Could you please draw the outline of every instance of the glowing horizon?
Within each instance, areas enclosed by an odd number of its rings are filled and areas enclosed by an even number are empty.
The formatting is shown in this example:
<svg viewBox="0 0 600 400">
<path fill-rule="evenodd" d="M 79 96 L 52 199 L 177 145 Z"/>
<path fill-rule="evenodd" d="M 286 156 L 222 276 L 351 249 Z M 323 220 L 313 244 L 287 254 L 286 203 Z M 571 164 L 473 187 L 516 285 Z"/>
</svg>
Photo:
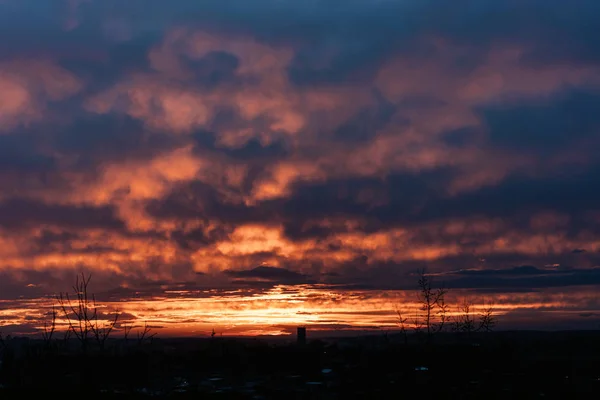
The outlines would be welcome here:
<svg viewBox="0 0 600 400">
<path fill-rule="evenodd" d="M 182 290 L 168 290 L 148 298 L 138 298 L 98 301 L 101 324 L 107 324 L 115 313 L 121 315 L 112 337 L 121 338 L 124 325 L 134 326 L 134 333 L 147 323 L 159 337 L 207 337 L 215 330 L 216 334 L 226 336 L 293 335 L 297 326 L 307 326 L 311 332 L 323 332 L 333 337 L 341 331 L 378 332 L 399 331 L 398 310 L 407 319 L 406 328 L 413 331 L 415 318 L 422 321 L 424 315 L 416 291 L 381 291 L 347 290 L 317 285 L 278 285 L 260 293 L 245 293 L 241 290 L 204 290 L 200 291 Z M 600 309 L 600 303 L 593 293 L 546 290 L 541 293 L 505 293 L 492 296 L 478 297 L 469 292 L 449 292 L 446 297 L 450 307 L 448 311 L 448 329 L 454 318 L 462 313 L 458 305 L 467 298 L 472 304 L 471 315 L 477 321 L 484 308 L 492 305 L 498 331 L 524 328 L 550 330 L 564 330 L 564 322 L 558 318 L 588 311 L 592 303 L 595 311 Z M 0 329 L 22 326 L 30 327 L 25 331 L 4 332 L 38 336 L 42 333 L 44 322 L 50 323 L 52 307 L 57 309 L 57 335 L 68 328 L 68 323 L 55 297 L 50 296 L 44 298 L 19 300 L 20 308 L 0 309 L 0 321 L 5 320 Z M 595 325 L 580 325 L 579 329 L 597 329 Z M 537 319 L 536 323 L 527 325 L 523 323 L 527 319 Z"/>
</svg>

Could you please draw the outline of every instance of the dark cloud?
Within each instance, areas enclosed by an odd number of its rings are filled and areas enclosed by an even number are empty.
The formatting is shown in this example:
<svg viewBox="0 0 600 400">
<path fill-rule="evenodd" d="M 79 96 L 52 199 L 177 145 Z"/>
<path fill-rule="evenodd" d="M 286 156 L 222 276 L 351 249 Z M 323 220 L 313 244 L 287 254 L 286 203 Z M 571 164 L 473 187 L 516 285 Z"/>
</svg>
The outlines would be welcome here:
<svg viewBox="0 0 600 400">
<path fill-rule="evenodd" d="M 56 244 L 65 243 L 78 238 L 80 236 L 76 233 L 64 231 L 56 232 L 47 229 L 43 229 L 40 233 L 35 239 L 35 242 L 41 247 L 45 248 Z"/>
<path fill-rule="evenodd" d="M 376 75 L 378 67 L 387 55 L 391 54 L 394 45 L 394 41 L 377 40 L 371 36 L 360 36 L 357 31 L 352 31 L 346 27 L 344 33 L 332 34 L 326 41 L 321 37 L 316 37 L 312 40 L 308 39 L 306 44 L 298 50 L 288 69 L 289 78 L 294 84 L 302 86 L 310 86 L 342 84 L 349 81 L 367 81 Z M 328 60 L 324 64 L 323 60 Z"/>
<path fill-rule="evenodd" d="M 46 171 L 54 170 L 56 166 L 56 161 L 54 157 L 42 153 L 37 147 L 34 135 L 28 134 L 20 135 L 0 135 L 0 173 L 20 172 L 25 173 L 37 172 L 42 173 Z"/>
<path fill-rule="evenodd" d="M 284 159 L 289 153 L 286 144 L 282 141 L 278 141 L 263 145 L 256 139 L 251 139 L 240 148 L 228 149 L 220 149 L 223 153 L 235 160 L 253 161 L 254 160 L 273 161 L 279 159 Z M 218 147 L 216 150 L 219 151 Z"/>
<path fill-rule="evenodd" d="M 187 231 L 176 230 L 171 233 L 171 239 L 177 242 L 180 247 L 184 249 L 195 249 L 212 244 L 218 241 L 226 240 L 231 230 L 223 226 L 215 227 L 197 228 Z"/>
<path fill-rule="evenodd" d="M 514 227 L 527 228 L 529 218 L 542 211 L 554 211 L 571 215 L 575 235 L 577 229 L 595 229 L 592 221 L 586 221 L 585 212 L 596 211 L 600 193 L 596 188 L 599 174 L 596 165 L 582 169 L 537 177 L 514 174 L 499 184 L 452 196 L 447 190 L 448 177 L 453 177 L 451 169 L 415 174 L 391 175 L 384 179 L 361 179 L 333 180 L 320 184 L 299 184 L 292 197 L 283 202 L 282 209 L 290 219 L 286 224 L 286 232 L 292 237 L 308 236 L 323 237 L 335 232 L 335 226 L 324 228 L 310 226 L 305 220 L 338 215 L 350 218 L 366 218 L 375 230 L 391 226 L 417 226 L 422 223 L 457 218 L 466 218 L 476 216 L 491 218 L 501 217 L 511 219 Z M 364 201 L 363 193 L 374 193 L 377 202 Z M 343 224 L 339 227 L 342 231 L 347 229 Z M 369 229 L 369 223 L 364 229 Z"/>
<path fill-rule="evenodd" d="M 269 0 L 255 2 L 251 7 L 239 0 L 197 3 L 182 2 L 176 7 L 167 7 L 158 2 L 123 10 L 123 15 L 140 19 L 161 17 L 163 23 L 192 23 L 211 30 L 249 34 L 261 39 L 275 43 L 285 41 L 300 42 L 304 44 L 291 65 L 290 74 L 293 81 L 304 84 L 339 83 L 368 77 L 388 57 L 399 52 L 410 55 L 424 57 L 431 55 L 431 49 L 417 39 L 427 37 L 444 37 L 467 46 L 469 51 L 456 60 L 460 66 L 468 69 L 488 48 L 497 43 L 519 44 L 526 43 L 531 49 L 525 60 L 534 60 L 538 63 L 564 61 L 581 62 L 598 62 L 600 54 L 600 42 L 593 33 L 594 17 L 600 10 L 595 0 L 578 0 L 566 5 L 560 0 L 536 0 L 523 3 L 516 0 L 501 3 L 490 1 L 479 2 L 476 6 L 469 3 L 451 4 L 441 0 L 415 2 L 389 1 L 374 3 L 365 0 L 348 2 L 276 3 Z M 87 18 L 107 12 L 111 6 L 104 2 L 86 8 Z"/>
<path fill-rule="evenodd" d="M 314 282 L 310 278 L 305 275 L 292 271 L 287 269 L 267 266 L 260 266 L 249 270 L 234 271 L 232 270 L 225 271 L 226 274 L 232 277 L 236 278 L 235 283 L 247 284 L 255 281 L 252 279 L 256 279 L 260 281 L 266 281 L 270 283 L 285 284 L 297 284 Z"/>
<path fill-rule="evenodd" d="M 220 51 L 214 51 L 197 60 L 185 60 L 186 66 L 192 70 L 195 76 L 195 80 L 201 85 L 209 89 L 224 83 L 234 84 L 236 83 L 241 84 L 244 82 L 239 82 L 236 73 L 240 63 L 239 59 L 233 54 Z"/>
<path fill-rule="evenodd" d="M 269 163 L 284 159 L 290 155 L 289 144 L 285 142 L 284 138 L 265 144 L 261 143 L 257 138 L 251 138 L 242 145 L 238 147 L 230 147 L 217 144 L 217 137 L 220 130 L 231 129 L 237 129 L 236 121 L 240 122 L 240 117 L 234 112 L 230 110 L 221 110 L 215 117 L 214 125 L 216 131 L 201 130 L 193 133 L 192 136 L 194 147 L 198 154 L 203 154 L 207 152 L 215 153 L 226 157 L 230 159 L 232 163 L 238 163 L 242 162 L 257 167 L 263 167 Z M 259 126 L 256 130 L 260 130 Z"/>
<path fill-rule="evenodd" d="M 149 73 L 153 72 L 153 68 L 148 63 L 148 52 L 162 40 L 162 35 L 158 32 L 145 32 L 126 41 L 116 42 L 109 39 L 102 33 L 101 29 L 83 31 L 79 29 L 71 34 L 64 34 L 50 45 L 57 46 L 61 50 L 54 50 L 60 55 L 59 62 L 61 66 L 77 75 L 87 79 L 86 93 L 94 93 L 107 88 L 116 83 L 121 79 L 125 79 L 132 74 L 142 72 Z M 90 51 L 88 47 L 92 42 L 95 50 Z"/>
<path fill-rule="evenodd" d="M 294 193 L 289 199 L 285 200 L 282 207 L 286 215 L 298 221 L 314 218 L 339 215 L 348 217 L 359 216 L 370 218 L 382 228 L 387 224 L 393 225 L 417 215 L 430 203 L 445 196 L 445 185 L 452 170 L 436 170 L 419 173 L 407 173 L 391 174 L 384 178 L 363 178 L 333 179 L 323 183 L 298 183 L 294 189 Z M 371 192 L 374 198 L 364 197 Z"/>
<path fill-rule="evenodd" d="M 456 273 L 462 275 L 502 275 L 507 276 L 530 275 L 546 274 L 556 272 L 556 270 L 546 270 L 540 269 L 534 266 L 528 265 L 524 265 L 511 268 L 503 269 L 493 269 L 471 270 L 461 270 Z"/>
<path fill-rule="evenodd" d="M 594 145 L 598 139 L 598 135 L 600 131 L 600 92 L 584 92 L 572 90 L 553 97 L 522 104 L 513 104 L 488 108 L 482 112 L 490 131 L 490 145 L 507 148 L 512 151 L 521 151 L 530 154 L 540 153 L 546 155 L 558 152 L 578 142 L 585 141 L 586 145 Z"/>
<path fill-rule="evenodd" d="M 226 223 L 236 223 L 265 221 L 269 220 L 269 210 L 262 207 L 254 207 L 234 202 L 225 202 L 225 195 L 212 186 L 200 181 L 194 181 L 177 187 L 163 199 L 159 199 L 148 203 L 147 210 L 152 216 L 163 218 L 190 218 L 208 221 L 210 219 L 220 220 Z"/>
<path fill-rule="evenodd" d="M 482 268 L 480 264 L 477 269 L 472 268 L 453 271 L 446 271 L 448 265 L 477 265 L 476 260 L 463 257 L 432 262 L 407 262 L 400 265 L 390 262 L 376 262 L 366 265 L 366 260 L 354 260 L 339 268 L 339 274 L 324 274 L 322 282 L 340 290 L 365 290 L 369 291 L 380 290 L 417 290 L 418 275 L 423 269 L 431 274 L 432 279 L 436 285 L 442 285 L 453 290 L 468 289 L 480 294 L 493 293 L 530 293 L 549 288 L 565 288 L 571 286 L 586 286 L 600 284 L 600 269 L 594 267 L 588 268 L 561 266 L 548 267 L 529 265 L 501 268 Z M 506 256 L 504 261 L 500 258 L 492 265 L 503 265 L 510 264 Z M 511 259 L 520 260 L 524 258 L 516 253 Z M 547 257 L 554 260 L 561 257 Z"/>
<path fill-rule="evenodd" d="M 147 131 L 140 121 L 126 116 L 118 115 L 98 115 L 87 113 L 81 113 L 70 125 L 57 127 L 55 131 L 38 128 L 38 132 L 51 136 L 49 146 L 66 156 L 77 157 L 72 163 L 75 168 L 94 170 L 99 164 L 109 162 L 121 162 L 139 160 L 148 160 L 163 153 L 176 148 L 183 142 L 164 132 Z"/>
<path fill-rule="evenodd" d="M 444 132 L 442 139 L 443 139 L 444 143 L 452 147 L 461 148 L 469 147 L 482 142 L 480 128 L 474 127 L 463 127 L 454 129 Z"/>
<path fill-rule="evenodd" d="M 532 213 L 546 210 L 566 213 L 576 217 L 586 211 L 596 210 L 599 192 L 597 188 L 598 174 L 598 166 L 592 165 L 581 170 L 576 169 L 571 171 L 537 177 L 525 176 L 516 174 L 507 178 L 504 182 L 494 186 L 486 187 L 472 192 L 431 202 L 429 207 L 422 210 L 421 215 L 423 219 L 433 219 L 445 217 L 465 217 L 469 215 L 484 215 L 488 217 L 506 217 L 524 215 L 532 215 Z"/>
<path fill-rule="evenodd" d="M 391 103 L 380 93 L 376 91 L 374 95 L 376 102 L 375 106 L 371 108 L 367 108 L 363 109 L 346 121 L 334 131 L 334 137 L 342 142 L 364 142 L 370 140 L 379 130 L 383 128 L 391 121 L 392 117 L 396 111 L 395 105 Z"/>
<path fill-rule="evenodd" d="M 44 203 L 26 199 L 10 199 L 0 203 L 0 226 L 6 229 L 18 230 L 33 226 L 46 225 L 50 225 L 75 228 L 99 228 L 111 230 L 122 230 L 124 227 L 124 223 L 116 217 L 112 207 L 97 207 L 75 206 L 49 205 Z"/>
<path fill-rule="evenodd" d="M 465 270 L 454 273 L 458 278 L 454 279 L 450 278 L 445 281 L 453 287 L 482 289 L 480 288 L 524 288 L 528 289 L 571 286 L 594 285 L 600 284 L 600 269 L 596 268 L 584 269 L 576 268 L 541 269 L 534 266 L 521 266 L 502 270 L 498 269 L 490 270 Z"/>
</svg>

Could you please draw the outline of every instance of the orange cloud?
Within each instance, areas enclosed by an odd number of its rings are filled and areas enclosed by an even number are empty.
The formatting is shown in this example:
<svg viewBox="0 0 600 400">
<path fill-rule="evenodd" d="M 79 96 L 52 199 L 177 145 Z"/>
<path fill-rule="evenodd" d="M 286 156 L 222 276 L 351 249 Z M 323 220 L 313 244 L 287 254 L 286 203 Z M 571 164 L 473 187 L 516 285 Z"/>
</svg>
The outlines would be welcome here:
<svg viewBox="0 0 600 400">
<path fill-rule="evenodd" d="M 135 74 L 107 91 L 88 100 L 85 107 L 93 112 L 106 113 L 117 110 L 143 120 L 151 128 L 165 129 L 178 133 L 187 133 L 208 125 L 219 107 L 233 107 L 249 125 L 235 129 L 226 129 L 218 132 L 218 144 L 235 148 L 252 137 L 259 135 L 262 142 L 269 143 L 272 136 L 281 131 L 293 135 L 307 129 L 312 113 L 334 113 L 342 118 L 358 108 L 363 103 L 364 95 L 368 90 L 351 87 L 344 89 L 302 89 L 294 87 L 288 80 L 287 67 L 293 55 L 292 48 L 275 48 L 244 37 L 236 36 L 220 36 L 183 29 L 176 29 L 167 35 L 162 44 L 150 51 L 149 60 L 156 73 L 147 75 Z M 184 63 L 182 59 L 200 60 L 213 52 L 226 52 L 238 58 L 239 66 L 235 71 L 236 82 L 209 89 L 190 84 L 194 78 L 191 68 Z M 265 132 L 253 128 L 252 121 L 261 117 L 267 117 L 269 129 Z M 324 115 L 323 123 L 332 118 Z M 348 102 L 348 97 L 353 97 L 354 101 Z"/>
<path fill-rule="evenodd" d="M 46 102 L 62 100 L 75 94 L 81 90 L 83 84 L 80 80 L 64 69 L 48 61 L 26 60 L 0 63 L 0 131 L 8 131 L 21 124 L 26 124 L 40 119 L 44 114 Z"/>
</svg>

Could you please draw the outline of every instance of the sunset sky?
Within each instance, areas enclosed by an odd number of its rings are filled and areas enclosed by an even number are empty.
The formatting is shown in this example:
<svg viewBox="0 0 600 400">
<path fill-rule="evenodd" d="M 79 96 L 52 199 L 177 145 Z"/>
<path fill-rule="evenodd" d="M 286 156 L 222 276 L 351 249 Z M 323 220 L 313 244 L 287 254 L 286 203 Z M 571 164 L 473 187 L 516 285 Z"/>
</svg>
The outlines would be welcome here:
<svg viewBox="0 0 600 400">
<path fill-rule="evenodd" d="M 34 334 L 51 309 L 55 293 L 70 290 L 78 271 L 92 272 L 91 287 L 105 311 L 120 309 L 123 322 L 148 323 L 161 335 L 207 335 L 213 330 L 228 335 L 280 334 L 293 331 L 298 324 L 328 331 L 390 329 L 395 325 L 395 307 L 414 311 L 417 273 L 422 267 L 450 289 L 450 300 L 494 301 L 501 329 L 600 328 L 600 45 L 598 0 L 214 0 L 0 0 L 0 330 L 6 333 Z"/>
</svg>

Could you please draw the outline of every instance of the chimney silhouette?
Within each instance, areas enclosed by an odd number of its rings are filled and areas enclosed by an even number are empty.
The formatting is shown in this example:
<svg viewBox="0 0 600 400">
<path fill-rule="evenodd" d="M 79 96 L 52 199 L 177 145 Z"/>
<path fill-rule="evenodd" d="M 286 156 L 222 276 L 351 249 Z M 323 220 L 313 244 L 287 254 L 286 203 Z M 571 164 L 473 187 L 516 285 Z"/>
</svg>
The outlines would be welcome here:
<svg viewBox="0 0 600 400">
<path fill-rule="evenodd" d="M 297 343 L 298 345 L 302 345 L 306 344 L 306 327 L 298 327 L 297 330 Z"/>
</svg>

